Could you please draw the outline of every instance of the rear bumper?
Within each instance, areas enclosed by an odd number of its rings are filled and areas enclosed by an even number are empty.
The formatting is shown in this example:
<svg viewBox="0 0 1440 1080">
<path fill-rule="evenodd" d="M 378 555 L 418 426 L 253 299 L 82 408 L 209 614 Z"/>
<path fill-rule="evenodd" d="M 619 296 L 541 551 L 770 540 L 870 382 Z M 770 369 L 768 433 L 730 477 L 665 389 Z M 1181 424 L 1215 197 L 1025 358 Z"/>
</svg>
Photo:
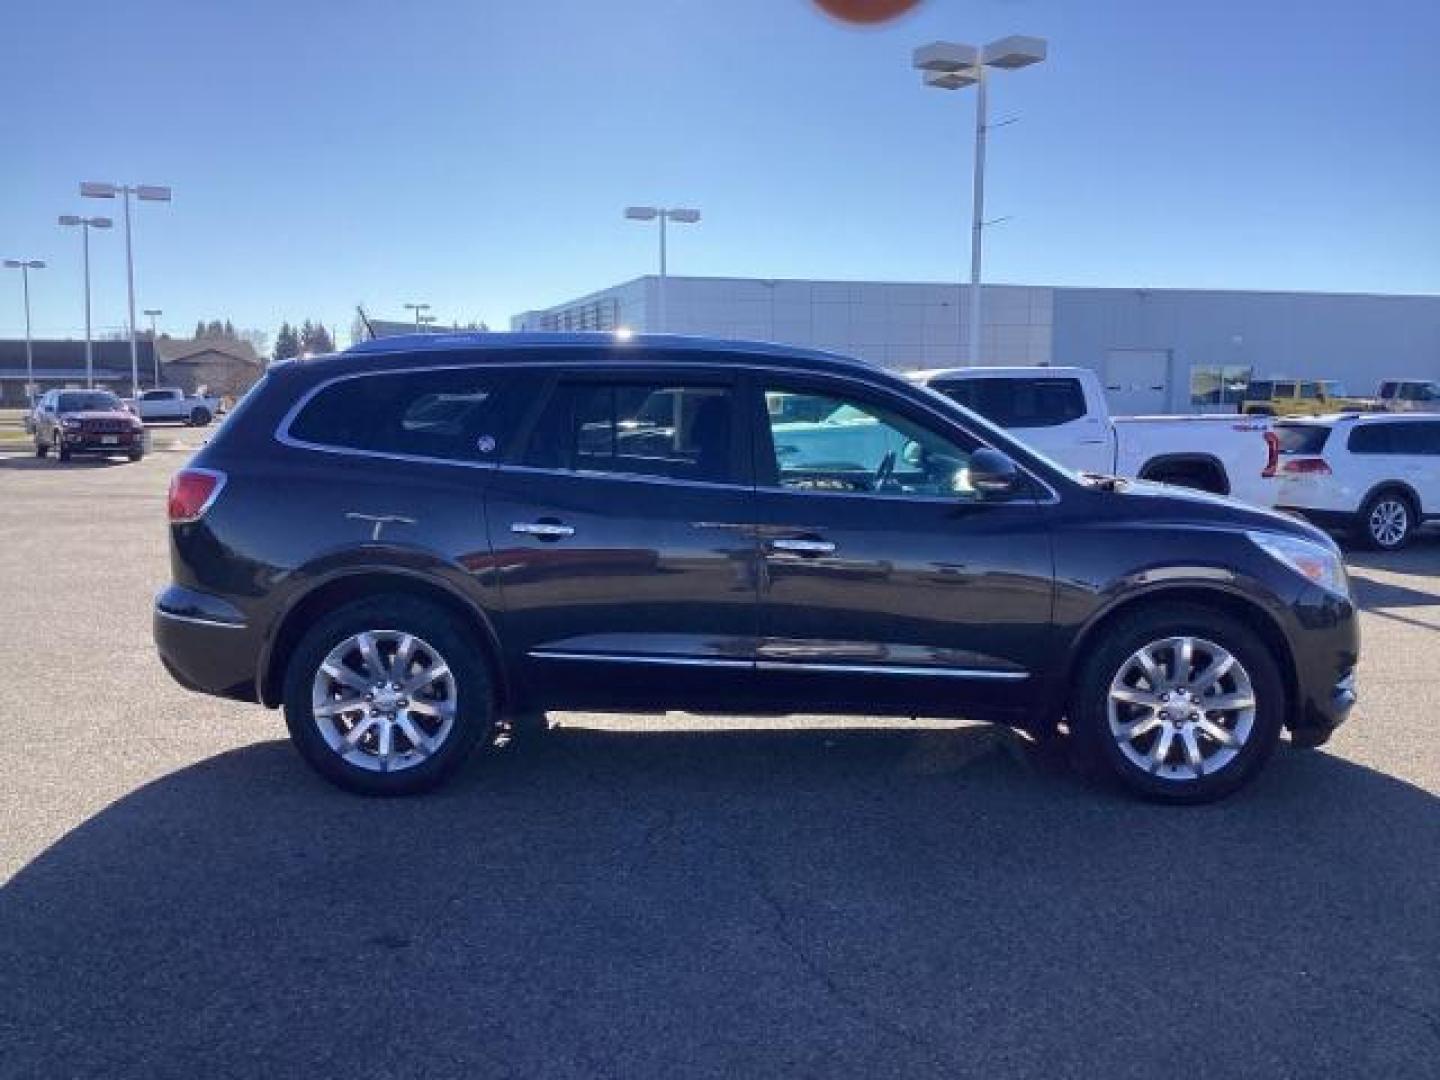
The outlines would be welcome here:
<svg viewBox="0 0 1440 1080">
<path fill-rule="evenodd" d="M 244 614 L 224 600 L 171 584 L 156 597 L 153 615 L 153 637 L 163 665 L 175 680 L 188 689 L 217 696 L 257 702 L 255 678 L 260 650 L 260 636 L 246 621 Z"/>
</svg>

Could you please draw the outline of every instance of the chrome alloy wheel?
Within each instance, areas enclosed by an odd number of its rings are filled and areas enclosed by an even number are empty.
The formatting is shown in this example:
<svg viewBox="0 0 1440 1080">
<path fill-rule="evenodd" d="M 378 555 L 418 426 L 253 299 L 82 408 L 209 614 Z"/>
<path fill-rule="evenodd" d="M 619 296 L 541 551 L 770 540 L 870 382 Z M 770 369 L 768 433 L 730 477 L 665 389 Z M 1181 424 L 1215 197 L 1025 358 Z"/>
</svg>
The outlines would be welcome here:
<svg viewBox="0 0 1440 1080">
<path fill-rule="evenodd" d="M 1367 522 L 1371 536 L 1377 544 L 1388 548 L 1399 544 L 1404 538 L 1409 528 L 1409 509 L 1402 500 L 1394 498 L 1386 498 L 1376 503 L 1372 509 Z"/>
<path fill-rule="evenodd" d="M 396 772 L 419 765 L 442 747 L 455 726 L 457 699 L 456 680 L 444 658 L 423 639 L 401 631 L 373 630 L 356 634 L 340 642 L 320 664 L 313 679 L 311 708 L 314 721 L 328 746 L 347 763 L 369 771 Z"/>
<path fill-rule="evenodd" d="M 1234 655 L 1212 642 L 1197 637 L 1170 637 L 1153 642 L 1136 651 L 1122 664 L 1110 684 L 1107 705 L 1109 731 L 1126 759 L 1141 769 L 1164 780 L 1191 781 L 1219 772 L 1235 759 L 1248 741 L 1255 723 L 1256 700 L 1250 676 Z"/>
</svg>

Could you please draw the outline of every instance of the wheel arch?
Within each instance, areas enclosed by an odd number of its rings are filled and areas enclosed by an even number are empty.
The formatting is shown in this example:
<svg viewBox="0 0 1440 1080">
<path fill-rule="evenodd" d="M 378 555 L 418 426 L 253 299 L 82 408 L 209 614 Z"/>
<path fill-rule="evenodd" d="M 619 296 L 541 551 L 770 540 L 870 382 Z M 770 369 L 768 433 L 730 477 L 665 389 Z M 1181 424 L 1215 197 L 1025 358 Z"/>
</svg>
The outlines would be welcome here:
<svg viewBox="0 0 1440 1080">
<path fill-rule="evenodd" d="M 1392 478 L 1377 482 L 1366 492 L 1359 505 L 1357 513 L 1362 514 L 1372 499 L 1387 491 L 1396 491 L 1406 498 L 1414 509 L 1417 519 L 1423 519 L 1426 510 L 1415 488 L 1406 481 Z M 1414 525 L 1419 526 L 1421 521 L 1417 520 Z"/>
<path fill-rule="evenodd" d="M 1271 653 L 1285 683 L 1287 724 L 1298 699 L 1298 674 L 1288 641 L 1280 625 L 1264 606 L 1235 591 L 1211 585 L 1183 582 L 1145 589 L 1120 596 L 1092 616 L 1072 639 L 1066 655 L 1062 681 L 1059 685 L 1061 696 L 1059 710 L 1066 708 L 1077 671 L 1091 644 L 1118 622 L 1144 608 L 1182 604 L 1209 608 L 1233 618 L 1254 630 Z"/>
<path fill-rule="evenodd" d="M 1140 479 L 1148 480 L 1169 470 L 1184 471 L 1202 470 L 1214 476 L 1218 483 L 1217 494 L 1228 495 L 1232 489 L 1228 473 L 1222 461 L 1214 455 L 1203 453 L 1188 452 L 1164 454 L 1148 459 L 1141 467 L 1137 474 Z"/>
<path fill-rule="evenodd" d="M 504 705 L 512 695 L 500 658 L 499 640 L 488 614 L 478 605 L 435 577 L 400 568 L 354 567 L 335 573 L 313 584 L 287 606 L 268 638 L 257 672 L 257 693 L 262 704 L 273 708 L 281 702 L 287 661 L 309 626 L 326 613 L 352 601 L 385 593 L 397 593 L 430 601 L 451 614 L 474 635 L 496 691 L 497 707 Z"/>
</svg>

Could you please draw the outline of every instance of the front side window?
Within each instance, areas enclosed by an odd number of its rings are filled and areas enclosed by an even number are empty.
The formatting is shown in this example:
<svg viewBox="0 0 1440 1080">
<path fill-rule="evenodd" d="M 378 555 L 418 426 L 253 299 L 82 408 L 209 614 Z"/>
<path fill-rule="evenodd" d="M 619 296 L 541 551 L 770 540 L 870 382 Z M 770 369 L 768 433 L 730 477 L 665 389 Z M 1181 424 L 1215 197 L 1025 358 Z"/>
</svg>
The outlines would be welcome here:
<svg viewBox="0 0 1440 1080">
<path fill-rule="evenodd" d="M 1347 444 L 1349 451 L 1356 454 L 1385 454 L 1397 452 L 1393 449 L 1392 431 L 1398 425 L 1392 424 L 1374 423 L 1355 427 L 1350 434 Z"/>
<path fill-rule="evenodd" d="M 764 392 L 769 439 L 769 463 L 774 471 L 766 481 L 791 490 L 850 493 L 883 493 L 949 500 L 977 498 L 968 480 L 969 462 L 974 443 L 960 444 L 903 415 L 882 406 L 823 393 L 775 387 Z M 787 419 L 794 415 L 812 416 L 816 419 Z"/>
<path fill-rule="evenodd" d="M 1067 377 L 1028 377 L 1024 378 L 986 378 L 964 379 L 936 385 L 936 389 L 958 403 L 1003 428 L 1034 428 L 1055 426 L 1081 419 L 1086 415 L 1083 389 L 1078 379 Z"/>
<path fill-rule="evenodd" d="M 460 461 L 497 461 L 505 451 L 525 408 L 525 396 L 519 386 L 522 376 L 500 371 L 464 368 L 430 371 L 385 373 L 344 379 L 320 390 L 305 406 L 289 427 L 289 436 L 306 443 L 353 450 Z"/>
<path fill-rule="evenodd" d="M 1322 388 L 1320 383 L 1316 382 L 1303 382 L 1299 384 L 1300 388 L 1299 396 L 1308 399 L 1319 399 L 1322 395 Z"/>
<path fill-rule="evenodd" d="M 585 382 L 562 383 L 551 398 L 530 437 L 524 463 L 533 467 L 716 483 L 737 482 L 734 461 L 734 395 L 729 386 L 649 381 Z"/>
</svg>

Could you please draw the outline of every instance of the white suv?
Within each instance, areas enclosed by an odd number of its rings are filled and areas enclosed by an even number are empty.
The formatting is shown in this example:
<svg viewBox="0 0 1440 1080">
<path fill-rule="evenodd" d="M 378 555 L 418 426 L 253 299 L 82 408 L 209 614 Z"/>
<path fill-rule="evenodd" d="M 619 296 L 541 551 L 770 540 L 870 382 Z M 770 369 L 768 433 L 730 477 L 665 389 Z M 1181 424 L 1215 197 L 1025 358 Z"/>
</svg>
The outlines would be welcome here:
<svg viewBox="0 0 1440 1080">
<path fill-rule="evenodd" d="M 1277 422 L 1274 428 L 1278 453 L 1273 472 L 1279 484 L 1276 507 L 1296 511 L 1323 527 L 1345 530 L 1375 549 L 1392 550 L 1405 546 L 1422 520 L 1440 517 L 1440 417 L 1422 414 L 1351 414 Z"/>
</svg>

